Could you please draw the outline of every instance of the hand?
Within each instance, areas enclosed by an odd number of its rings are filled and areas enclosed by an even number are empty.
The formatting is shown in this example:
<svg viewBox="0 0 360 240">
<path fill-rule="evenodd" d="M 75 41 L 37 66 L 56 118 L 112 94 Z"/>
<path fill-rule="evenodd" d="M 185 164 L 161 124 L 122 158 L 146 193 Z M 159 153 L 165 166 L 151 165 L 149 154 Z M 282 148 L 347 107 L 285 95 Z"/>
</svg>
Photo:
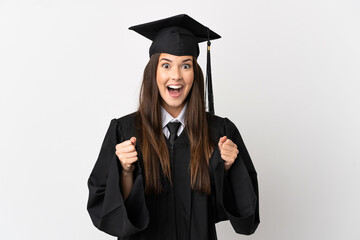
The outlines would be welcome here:
<svg viewBox="0 0 360 240">
<path fill-rule="evenodd" d="M 119 159 L 123 169 L 123 171 L 127 172 L 131 172 L 134 170 L 135 166 L 136 165 L 132 164 L 138 160 L 136 148 L 135 150 L 136 140 L 136 139 L 137 138 L 133 137 L 129 140 L 128 140 L 116 145 L 116 154 Z"/>
<path fill-rule="evenodd" d="M 218 144 L 221 157 L 224 161 L 225 171 L 228 171 L 236 159 L 239 152 L 237 148 L 237 147 L 238 146 L 225 136 L 224 136 L 220 138 Z"/>
</svg>

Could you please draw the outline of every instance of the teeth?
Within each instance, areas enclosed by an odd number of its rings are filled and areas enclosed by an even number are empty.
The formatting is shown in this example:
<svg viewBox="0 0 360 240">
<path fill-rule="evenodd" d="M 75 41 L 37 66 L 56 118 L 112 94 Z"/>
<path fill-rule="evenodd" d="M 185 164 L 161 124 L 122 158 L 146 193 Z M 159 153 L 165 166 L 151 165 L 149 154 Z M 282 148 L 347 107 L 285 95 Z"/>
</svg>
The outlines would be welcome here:
<svg viewBox="0 0 360 240">
<path fill-rule="evenodd" d="M 180 89 L 181 87 L 182 86 L 172 85 L 167 86 L 172 89 Z"/>
</svg>

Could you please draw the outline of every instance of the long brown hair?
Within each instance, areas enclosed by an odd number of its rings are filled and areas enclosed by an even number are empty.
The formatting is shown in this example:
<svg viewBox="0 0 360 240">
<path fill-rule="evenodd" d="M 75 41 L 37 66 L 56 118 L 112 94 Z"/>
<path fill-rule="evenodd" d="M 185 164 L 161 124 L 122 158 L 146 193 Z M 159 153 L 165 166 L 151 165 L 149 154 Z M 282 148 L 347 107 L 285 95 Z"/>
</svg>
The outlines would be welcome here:
<svg viewBox="0 0 360 240">
<path fill-rule="evenodd" d="M 140 132 L 140 143 L 144 166 L 145 182 L 145 193 L 150 194 L 159 194 L 164 190 L 161 181 L 161 170 L 164 175 L 172 185 L 170 164 L 170 160 L 165 138 L 162 130 L 161 105 L 161 97 L 157 86 L 156 75 L 160 53 L 152 55 L 144 71 L 139 100 L 138 120 L 138 128 Z M 193 58 L 194 81 L 192 87 L 186 100 L 188 103 L 185 118 L 185 128 L 189 137 L 190 143 L 190 149 L 191 188 L 207 194 L 211 193 L 209 170 L 209 160 L 213 147 L 209 137 L 205 108 L 204 97 L 204 79 L 202 71 L 195 58 Z"/>
</svg>

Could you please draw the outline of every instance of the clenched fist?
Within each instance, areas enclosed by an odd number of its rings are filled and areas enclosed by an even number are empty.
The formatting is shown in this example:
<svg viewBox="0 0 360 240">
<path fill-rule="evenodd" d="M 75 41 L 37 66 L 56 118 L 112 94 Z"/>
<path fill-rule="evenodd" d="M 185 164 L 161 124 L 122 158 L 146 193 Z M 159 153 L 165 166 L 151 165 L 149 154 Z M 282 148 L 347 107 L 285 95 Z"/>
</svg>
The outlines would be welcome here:
<svg viewBox="0 0 360 240">
<path fill-rule="evenodd" d="M 225 136 L 224 136 L 220 138 L 218 144 L 221 156 L 221 157 L 224 161 L 225 169 L 225 171 L 228 171 L 236 159 L 239 152 L 237 148 L 237 147 L 238 146 Z"/>
<path fill-rule="evenodd" d="M 138 160 L 137 154 L 138 155 L 136 150 L 135 147 L 136 143 L 136 139 L 137 138 L 133 137 L 129 140 L 128 140 L 116 145 L 116 154 L 119 159 L 123 169 L 123 171 L 127 172 L 131 172 L 134 170 L 135 166 L 136 165 L 132 164 Z"/>
</svg>

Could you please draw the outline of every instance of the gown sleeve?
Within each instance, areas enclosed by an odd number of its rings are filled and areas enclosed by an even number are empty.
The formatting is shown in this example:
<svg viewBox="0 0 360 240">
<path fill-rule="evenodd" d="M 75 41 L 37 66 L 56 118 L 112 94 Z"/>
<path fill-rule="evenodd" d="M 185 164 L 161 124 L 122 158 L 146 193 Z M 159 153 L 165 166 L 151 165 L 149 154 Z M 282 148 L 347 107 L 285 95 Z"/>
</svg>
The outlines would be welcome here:
<svg viewBox="0 0 360 240">
<path fill-rule="evenodd" d="M 115 153 L 115 145 L 125 140 L 121 133 L 121 129 L 120 125 L 116 119 L 112 119 L 109 126 L 103 141 L 98 158 L 88 180 L 89 196 L 87 205 L 87 209 L 93 223 L 98 229 L 114 236 L 125 238 L 145 229 L 149 222 L 148 210 L 146 206 L 142 178 L 138 165 L 134 171 L 134 181 L 132 189 L 125 203 L 122 197 L 120 177 L 121 169 L 121 165 Z"/>
<path fill-rule="evenodd" d="M 245 145 L 239 132 L 235 125 L 229 119 L 225 118 L 221 136 L 227 136 L 227 138 L 232 140 L 238 146 L 239 153 L 235 161 L 227 173 L 225 173 L 223 161 L 219 153 L 219 158 L 222 164 L 218 164 L 216 176 L 217 194 L 220 199 L 218 199 L 225 213 L 226 217 L 230 222 L 236 233 L 249 235 L 254 233 L 260 221 L 259 218 L 259 202 L 258 189 L 257 174 Z"/>
</svg>

